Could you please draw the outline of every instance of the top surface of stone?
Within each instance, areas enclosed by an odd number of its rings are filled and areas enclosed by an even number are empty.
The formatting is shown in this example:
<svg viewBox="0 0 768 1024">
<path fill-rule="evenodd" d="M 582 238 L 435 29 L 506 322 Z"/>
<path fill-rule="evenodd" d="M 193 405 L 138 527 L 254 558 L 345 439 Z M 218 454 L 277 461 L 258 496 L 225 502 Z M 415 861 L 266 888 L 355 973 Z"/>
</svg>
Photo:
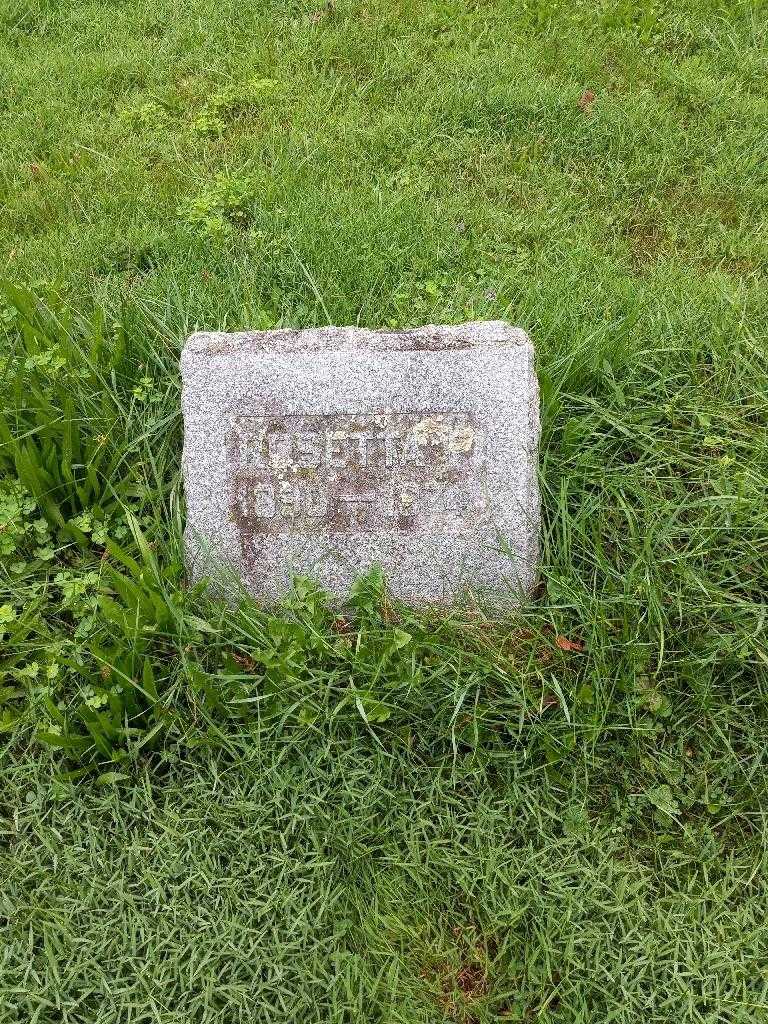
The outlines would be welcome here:
<svg viewBox="0 0 768 1024">
<path fill-rule="evenodd" d="M 487 346 L 530 343 L 525 332 L 502 321 L 486 321 L 446 326 L 429 325 L 416 329 L 397 331 L 376 331 L 354 327 L 332 327 L 297 330 L 289 329 L 258 332 L 199 332 L 190 336 L 184 348 L 185 353 L 212 354 L 338 350 L 345 349 L 376 351 L 450 351 Z"/>
<path fill-rule="evenodd" d="M 184 438 L 183 470 L 188 510 L 186 544 L 192 575 L 235 574 L 255 597 L 272 601 L 289 591 L 294 575 L 310 575 L 332 594 L 343 598 L 356 579 L 375 564 L 382 566 L 394 595 L 414 604 L 449 603 L 468 590 L 497 594 L 531 587 L 535 575 L 539 519 L 537 468 L 539 413 L 532 345 L 524 332 L 501 321 L 393 332 L 342 328 L 247 333 L 195 333 L 182 353 Z"/>
</svg>

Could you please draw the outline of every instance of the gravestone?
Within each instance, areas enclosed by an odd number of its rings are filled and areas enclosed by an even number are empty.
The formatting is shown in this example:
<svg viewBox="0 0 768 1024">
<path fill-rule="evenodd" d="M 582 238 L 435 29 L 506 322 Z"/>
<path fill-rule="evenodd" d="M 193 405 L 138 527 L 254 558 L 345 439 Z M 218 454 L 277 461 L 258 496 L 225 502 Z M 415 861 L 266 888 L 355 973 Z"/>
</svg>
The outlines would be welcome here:
<svg viewBox="0 0 768 1024">
<path fill-rule="evenodd" d="M 343 598 L 360 575 L 378 563 L 393 595 L 415 605 L 451 603 L 471 591 L 480 598 L 513 599 L 534 583 L 540 514 L 537 475 L 539 412 L 532 344 L 524 332 L 500 321 L 393 332 L 343 328 L 235 333 L 196 333 L 189 338 L 182 353 L 184 440 L 183 466 L 187 505 L 186 550 L 192 577 L 239 578 L 253 596 L 271 602 L 290 590 L 294 575 L 312 576 L 332 595 Z"/>
</svg>

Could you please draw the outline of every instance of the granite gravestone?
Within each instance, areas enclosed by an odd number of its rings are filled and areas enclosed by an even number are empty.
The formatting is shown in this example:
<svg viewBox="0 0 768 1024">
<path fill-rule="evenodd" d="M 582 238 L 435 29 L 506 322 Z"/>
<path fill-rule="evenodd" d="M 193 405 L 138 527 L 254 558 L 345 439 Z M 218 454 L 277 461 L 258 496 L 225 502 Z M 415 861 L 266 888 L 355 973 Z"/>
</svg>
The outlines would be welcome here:
<svg viewBox="0 0 768 1024">
<path fill-rule="evenodd" d="M 451 603 L 470 590 L 480 597 L 513 597 L 533 585 L 540 515 L 537 475 L 539 405 L 532 346 L 525 333 L 501 321 L 392 332 L 347 328 L 192 334 L 183 349 L 184 475 L 188 514 L 186 534 L 187 555 L 192 577 L 238 577 L 253 596 L 270 602 L 290 590 L 294 575 L 312 575 L 330 594 L 344 598 L 354 580 L 376 563 L 382 567 L 392 594 L 412 604 Z"/>
</svg>

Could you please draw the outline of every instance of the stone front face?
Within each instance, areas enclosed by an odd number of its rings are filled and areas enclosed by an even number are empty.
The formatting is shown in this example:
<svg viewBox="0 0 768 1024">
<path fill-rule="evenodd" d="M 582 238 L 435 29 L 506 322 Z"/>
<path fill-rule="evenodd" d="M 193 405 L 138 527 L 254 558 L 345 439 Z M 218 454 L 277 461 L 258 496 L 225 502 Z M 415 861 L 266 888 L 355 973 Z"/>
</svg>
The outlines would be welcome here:
<svg viewBox="0 0 768 1024">
<path fill-rule="evenodd" d="M 183 352 L 185 440 L 184 473 L 188 510 L 186 541 L 192 575 L 236 574 L 255 597 L 272 600 L 289 590 L 293 575 L 313 575 L 330 593 L 343 598 L 356 578 L 375 564 L 382 566 L 393 594 L 415 604 L 452 602 L 471 589 L 481 598 L 511 596 L 532 584 L 536 561 L 539 507 L 536 467 L 538 436 L 538 394 L 532 363 L 532 347 L 524 333 L 499 322 L 378 334 L 354 328 L 248 334 L 200 334 L 191 336 Z"/>
</svg>

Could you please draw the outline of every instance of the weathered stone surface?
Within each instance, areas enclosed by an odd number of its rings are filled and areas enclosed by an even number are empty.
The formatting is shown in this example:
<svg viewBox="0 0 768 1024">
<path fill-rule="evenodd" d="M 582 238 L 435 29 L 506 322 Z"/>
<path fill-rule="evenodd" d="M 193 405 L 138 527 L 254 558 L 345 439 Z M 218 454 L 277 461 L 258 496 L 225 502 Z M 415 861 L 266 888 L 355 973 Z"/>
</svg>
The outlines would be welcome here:
<svg viewBox="0 0 768 1024">
<path fill-rule="evenodd" d="M 254 596 L 270 601 L 289 591 L 294 574 L 314 576 L 330 593 L 343 598 L 356 578 L 376 563 L 382 566 L 393 594 L 413 604 L 450 603 L 470 589 L 481 598 L 511 598 L 533 583 L 537 553 L 539 498 L 536 470 L 540 415 L 532 345 L 524 332 L 500 321 L 392 332 L 345 328 L 229 334 L 199 333 L 189 337 L 182 355 L 185 438 L 183 464 L 188 512 L 186 541 L 192 576 L 236 573 Z"/>
</svg>

